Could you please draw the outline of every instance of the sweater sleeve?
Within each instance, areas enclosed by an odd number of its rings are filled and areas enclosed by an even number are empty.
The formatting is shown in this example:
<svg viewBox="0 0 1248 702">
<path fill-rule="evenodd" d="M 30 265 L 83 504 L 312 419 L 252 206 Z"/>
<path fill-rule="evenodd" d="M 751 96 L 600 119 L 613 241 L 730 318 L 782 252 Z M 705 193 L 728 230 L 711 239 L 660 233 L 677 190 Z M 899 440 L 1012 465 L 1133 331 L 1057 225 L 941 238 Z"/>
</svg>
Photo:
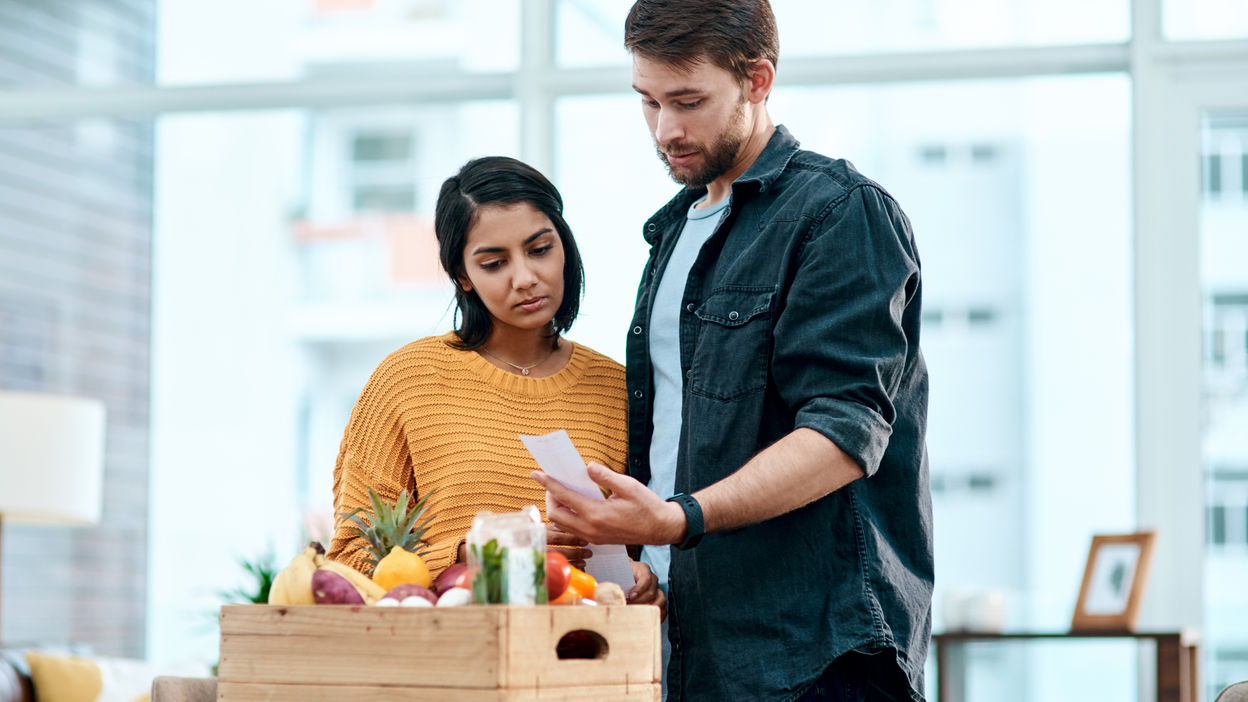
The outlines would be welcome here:
<svg viewBox="0 0 1248 702">
<path fill-rule="evenodd" d="M 372 514 L 368 491 L 371 486 L 383 501 L 394 504 L 400 492 L 405 489 L 413 497 L 417 494 L 411 458 L 401 420 L 401 410 L 387 365 L 384 361 L 370 378 L 353 409 L 341 443 L 333 475 L 335 530 L 328 558 L 341 562 L 363 572 L 368 571 L 366 543 L 345 515 L 360 506 Z"/>
<path fill-rule="evenodd" d="M 436 578 L 438 574 L 457 561 L 459 545 L 466 542 L 466 533 L 452 534 L 442 540 L 429 544 L 422 557 L 430 571 L 431 575 Z"/>
</svg>

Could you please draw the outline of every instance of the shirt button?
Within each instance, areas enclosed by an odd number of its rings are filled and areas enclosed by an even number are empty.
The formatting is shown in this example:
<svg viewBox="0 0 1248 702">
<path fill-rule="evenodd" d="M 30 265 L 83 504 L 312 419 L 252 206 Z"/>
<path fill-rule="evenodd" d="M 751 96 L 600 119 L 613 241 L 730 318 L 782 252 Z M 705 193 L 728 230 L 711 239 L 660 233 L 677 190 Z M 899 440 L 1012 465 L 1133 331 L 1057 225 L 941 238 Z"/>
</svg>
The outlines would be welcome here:
<svg viewBox="0 0 1248 702">
<path fill-rule="evenodd" d="M 640 399 L 644 396 L 643 392 L 639 390 L 637 390 L 633 393 L 635 398 Z"/>
<path fill-rule="evenodd" d="M 657 229 L 656 225 L 652 222 L 647 224 L 647 229 L 649 232 L 653 232 Z"/>
<path fill-rule="evenodd" d="M 738 319 L 740 315 L 737 311 L 731 311 L 728 315 L 729 320 L 733 320 L 734 321 Z"/>
<path fill-rule="evenodd" d="M 692 312 L 694 311 L 695 306 L 693 303 L 689 303 L 686 307 L 687 311 Z"/>
<path fill-rule="evenodd" d="M 636 326 L 632 329 L 632 333 L 635 335 L 639 335 L 641 334 L 643 330 L 641 326 Z"/>
<path fill-rule="evenodd" d="M 685 376 L 687 379 L 691 378 L 692 373 L 691 369 L 685 371 Z"/>
</svg>

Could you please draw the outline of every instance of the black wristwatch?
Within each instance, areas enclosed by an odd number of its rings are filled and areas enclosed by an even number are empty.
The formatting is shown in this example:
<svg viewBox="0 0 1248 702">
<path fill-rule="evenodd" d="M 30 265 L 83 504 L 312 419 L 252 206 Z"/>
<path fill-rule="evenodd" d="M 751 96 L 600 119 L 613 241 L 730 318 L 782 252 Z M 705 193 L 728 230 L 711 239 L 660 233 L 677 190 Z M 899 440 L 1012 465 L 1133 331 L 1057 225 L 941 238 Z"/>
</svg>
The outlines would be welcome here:
<svg viewBox="0 0 1248 702">
<path fill-rule="evenodd" d="M 673 544 L 676 548 L 684 550 L 691 549 L 697 546 L 705 532 L 704 518 L 700 505 L 693 496 L 683 493 L 679 493 L 668 498 L 667 501 L 678 503 L 682 508 L 686 517 L 687 530 L 684 540 L 678 544 Z"/>
</svg>

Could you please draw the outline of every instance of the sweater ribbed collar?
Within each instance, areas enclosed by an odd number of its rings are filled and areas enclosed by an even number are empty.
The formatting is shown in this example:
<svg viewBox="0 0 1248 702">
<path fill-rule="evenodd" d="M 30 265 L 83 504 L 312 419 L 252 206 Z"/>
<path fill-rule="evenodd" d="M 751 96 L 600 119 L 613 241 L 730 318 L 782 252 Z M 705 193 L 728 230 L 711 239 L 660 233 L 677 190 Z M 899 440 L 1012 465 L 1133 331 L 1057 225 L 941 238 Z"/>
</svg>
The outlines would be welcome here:
<svg viewBox="0 0 1248 702">
<path fill-rule="evenodd" d="M 476 351 L 463 351 L 449 345 L 458 338 L 453 331 L 443 335 L 449 353 L 456 355 L 469 371 L 504 394 L 525 397 L 548 397 L 557 395 L 567 390 L 580 381 L 589 365 L 589 354 L 585 347 L 563 338 L 560 343 L 572 344 L 572 353 L 565 366 L 552 375 L 544 377 L 522 376 L 498 368 Z"/>
</svg>

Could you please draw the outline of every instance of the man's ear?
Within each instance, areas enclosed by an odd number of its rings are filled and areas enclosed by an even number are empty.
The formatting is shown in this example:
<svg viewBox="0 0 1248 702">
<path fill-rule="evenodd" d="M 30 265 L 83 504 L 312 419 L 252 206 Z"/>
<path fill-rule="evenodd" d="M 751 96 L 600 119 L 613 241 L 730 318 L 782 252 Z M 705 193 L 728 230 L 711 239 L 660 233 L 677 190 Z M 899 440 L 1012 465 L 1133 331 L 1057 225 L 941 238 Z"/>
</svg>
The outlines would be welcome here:
<svg viewBox="0 0 1248 702">
<path fill-rule="evenodd" d="M 774 85 L 776 72 L 774 64 L 768 59 L 757 59 L 752 64 L 747 87 L 747 98 L 751 103 L 758 104 L 765 102 Z"/>
</svg>

